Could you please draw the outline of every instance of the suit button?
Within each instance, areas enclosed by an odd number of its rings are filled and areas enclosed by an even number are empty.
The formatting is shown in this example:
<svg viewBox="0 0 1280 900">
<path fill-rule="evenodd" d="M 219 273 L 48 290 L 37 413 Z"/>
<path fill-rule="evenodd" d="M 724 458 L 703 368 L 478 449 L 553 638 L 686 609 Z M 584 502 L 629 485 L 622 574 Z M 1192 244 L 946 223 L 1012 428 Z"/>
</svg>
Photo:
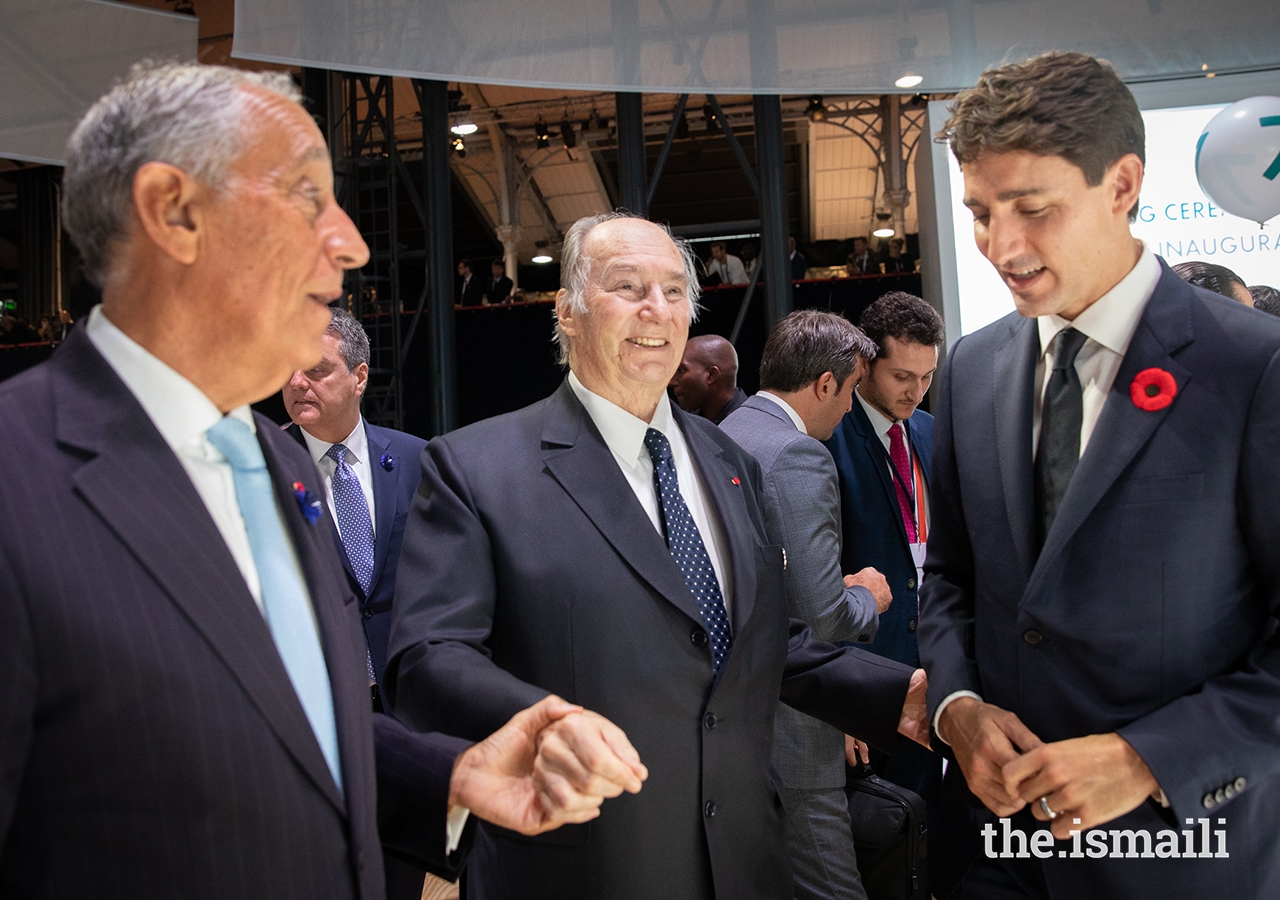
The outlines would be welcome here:
<svg viewBox="0 0 1280 900">
<path fill-rule="evenodd" d="M 1225 790 L 1220 787 L 1214 794 L 1214 799 L 1216 803 L 1220 804 L 1226 799 Z"/>
<path fill-rule="evenodd" d="M 913 578 L 907 580 L 906 585 L 907 589 L 914 589 L 916 586 L 916 580 Z"/>
<path fill-rule="evenodd" d="M 1247 783 L 1245 778 L 1241 777 L 1237 777 L 1233 783 L 1233 786 L 1237 793 L 1242 792 L 1245 788 Z"/>
<path fill-rule="evenodd" d="M 1235 797 L 1237 793 L 1234 787 L 1234 784 L 1228 784 L 1225 788 L 1223 792 L 1227 800 Z"/>
<path fill-rule="evenodd" d="M 1037 645 L 1043 640 L 1041 633 L 1033 629 L 1029 629 L 1024 634 L 1024 640 L 1029 644 L 1033 646 Z"/>
<path fill-rule="evenodd" d="M 691 642 L 698 647 L 702 647 L 706 645 L 708 640 L 708 637 L 705 631 L 701 629 L 695 629 L 690 636 Z"/>
<path fill-rule="evenodd" d="M 714 801 L 708 800 L 704 805 L 704 813 L 706 817 L 711 818 L 715 816 L 716 812 L 716 806 Z"/>
<path fill-rule="evenodd" d="M 372 618 L 374 614 L 372 608 L 366 608 L 363 613 L 365 618 Z"/>
<path fill-rule="evenodd" d="M 704 727 L 708 730 L 712 730 L 716 727 L 718 720 L 715 714 L 708 712 L 704 717 Z"/>
<path fill-rule="evenodd" d="M 1212 809 L 1215 805 L 1214 797 L 1212 793 L 1206 793 L 1202 800 L 1202 804 L 1207 810 Z"/>
<path fill-rule="evenodd" d="M 908 622 L 907 626 L 909 633 L 915 633 L 917 629 L 917 618 L 911 618 Z"/>
</svg>

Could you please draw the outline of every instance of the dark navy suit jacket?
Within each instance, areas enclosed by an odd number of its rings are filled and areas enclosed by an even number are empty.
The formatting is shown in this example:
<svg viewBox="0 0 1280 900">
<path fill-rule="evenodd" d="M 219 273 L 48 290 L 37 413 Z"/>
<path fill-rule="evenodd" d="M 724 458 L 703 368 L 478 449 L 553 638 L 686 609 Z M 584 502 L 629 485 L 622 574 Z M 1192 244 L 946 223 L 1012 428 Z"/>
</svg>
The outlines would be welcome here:
<svg viewBox="0 0 1280 900">
<path fill-rule="evenodd" d="M 184 468 L 128 389 L 78 326 L 50 360 L 0 385 L 0 439 L 5 449 L 5 476 L 0 495 L 0 896 L 8 898 L 321 898 L 381 900 L 384 887 L 376 817 L 398 826 L 405 845 L 443 865 L 445 807 L 453 761 L 466 743 L 441 735 L 415 735 L 383 716 L 371 717 L 358 613 L 323 521 L 307 521 L 291 485 L 318 492 L 318 477 L 308 455 L 261 416 L 257 433 L 313 601 L 331 682 L 345 789 L 339 793 L 263 618 L 218 530 Z"/>
<path fill-rule="evenodd" d="M 1144 312 L 1042 549 L 1036 547 L 1032 458 L 1033 384 L 1039 341 L 1036 321 L 1013 314 L 957 342 L 944 366 L 934 445 L 931 531 L 919 633 L 921 658 L 929 676 L 930 716 L 944 697 L 965 688 L 1014 713 L 1045 742 L 1117 731 L 1146 762 L 1173 807 L 1166 811 L 1150 799 L 1104 828 L 1158 833 L 1202 816 L 1227 833 L 1227 859 L 1051 858 L 1040 861 L 1052 895 L 1116 900 L 1135 897 L 1280 897 L 1280 638 L 1275 631 L 1280 595 L 1280 320 L 1186 284 L 1162 264 L 1162 276 Z M 945 833 L 930 846 L 955 854 L 992 816 L 969 794 L 952 765 L 943 789 L 942 818 L 965 820 L 968 831 Z M 1155 368 L 1177 383 L 1172 402 L 1160 410 L 1141 409 L 1130 392 L 1137 376 Z"/>
<path fill-rule="evenodd" d="M 387 661 L 387 648 L 399 555 L 407 516 L 420 480 L 420 458 L 427 441 L 412 435 L 365 422 L 374 495 L 375 553 L 372 587 L 367 597 L 355 577 L 336 526 L 331 532 L 347 575 L 348 585 L 357 597 L 365 633 L 377 680 L 381 685 Z M 295 424 L 286 429 L 305 449 L 306 445 L 300 428 Z"/>
<path fill-rule="evenodd" d="M 396 715 L 412 726 L 479 736 L 551 691 L 608 717 L 624 730 L 650 771 L 642 792 L 607 802 L 597 820 L 530 839 L 482 825 L 467 871 L 469 897 L 525 899 L 644 900 L 661 897 L 790 900 L 792 890 L 782 810 L 769 765 L 776 705 L 781 700 L 880 746 L 892 746 L 911 670 L 874 655 L 817 642 L 803 623 L 789 619 L 782 585 L 785 553 L 766 539 L 759 499 L 762 481 L 759 465 L 713 423 L 672 408 L 727 538 L 734 583 L 730 607 L 734 645 L 716 678 L 701 614 L 679 569 L 587 412 L 566 382 L 552 397 L 517 412 L 480 422 L 430 441 L 401 559 L 386 688 Z"/>
<path fill-rule="evenodd" d="M 916 636 L 919 588 L 887 453 L 857 397 L 850 412 L 843 418 L 826 445 L 836 463 L 840 484 L 843 533 L 842 572 L 851 575 L 870 565 L 886 576 L 893 598 L 892 606 L 880 616 L 879 629 L 872 643 L 859 646 L 913 667 L 920 665 Z M 911 450 L 918 457 L 928 486 L 932 455 L 933 416 L 919 409 L 904 423 Z"/>
</svg>

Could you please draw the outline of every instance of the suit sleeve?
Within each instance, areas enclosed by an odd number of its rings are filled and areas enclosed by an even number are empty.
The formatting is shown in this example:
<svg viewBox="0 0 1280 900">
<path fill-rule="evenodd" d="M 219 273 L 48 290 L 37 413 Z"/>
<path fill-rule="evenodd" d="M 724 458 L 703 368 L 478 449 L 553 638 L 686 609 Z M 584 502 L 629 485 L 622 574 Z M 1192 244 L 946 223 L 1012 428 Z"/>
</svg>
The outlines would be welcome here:
<svg viewBox="0 0 1280 900">
<path fill-rule="evenodd" d="M 864 587 L 845 588 L 840 568 L 839 493 L 837 472 L 829 451 L 812 440 L 796 440 L 785 449 L 763 481 L 767 507 L 778 511 L 770 525 L 770 539 L 787 549 L 786 592 L 790 616 L 805 620 L 817 638 L 824 641 L 870 641 L 877 631 L 879 618 L 872 593 Z"/>
<path fill-rule="evenodd" d="M 375 714 L 373 718 L 376 760 L 379 833 L 384 850 L 448 880 L 456 880 L 465 859 L 474 825 L 469 821 L 458 850 L 446 857 L 446 820 L 452 770 L 457 757 L 470 745 L 469 741 L 436 733 L 423 734 L 411 731 L 390 716 Z"/>
<path fill-rule="evenodd" d="M 0 552 L 0 846 L 4 845 L 14 815 L 33 738 L 33 727 L 37 689 L 35 642 L 28 613 L 12 568 L 4 555 Z"/>
<path fill-rule="evenodd" d="M 491 543 L 448 442 L 444 436 L 430 442 L 422 456 L 422 478 L 409 515 L 400 555 L 385 683 L 386 694 L 397 718 L 416 731 L 439 731 L 479 741 L 506 723 L 512 716 L 548 695 L 547 691 L 523 681 L 494 664 L 486 644 L 492 629 L 497 598 Z"/>
<path fill-rule="evenodd" d="M 1250 409 L 1242 451 L 1238 497 L 1241 528 L 1256 577 L 1256 586 L 1270 619 L 1260 629 L 1260 639 L 1237 669 L 1206 681 L 1201 690 L 1178 699 L 1118 730 L 1152 771 L 1179 819 L 1206 814 L 1200 801 L 1206 788 L 1243 779 L 1244 789 L 1274 781 L 1280 773 L 1280 646 L 1276 622 L 1280 614 L 1280 468 L 1276 463 L 1280 437 L 1280 352 L 1273 356 L 1255 392 Z"/>
<path fill-rule="evenodd" d="M 953 439 L 952 396 L 954 364 L 962 342 L 958 342 L 949 354 L 944 368 L 936 417 L 934 422 L 932 468 L 929 493 L 931 522 L 924 582 L 921 588 L 918 639 L 921 662 L 928 674 L 928 706 L 931 721 L 939 704 L 948 696 L 959 691 L 981 692 L 972 646 L 974 571 L 973 554 L 963 513 L 960 482 Z"/>
</svg>

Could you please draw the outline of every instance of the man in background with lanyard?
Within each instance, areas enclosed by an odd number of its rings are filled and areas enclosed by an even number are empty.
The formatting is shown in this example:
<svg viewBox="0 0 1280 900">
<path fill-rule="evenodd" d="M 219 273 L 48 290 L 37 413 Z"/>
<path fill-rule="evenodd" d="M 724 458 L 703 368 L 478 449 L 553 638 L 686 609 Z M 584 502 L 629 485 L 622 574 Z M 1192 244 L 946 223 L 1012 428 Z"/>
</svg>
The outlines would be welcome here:
<svg viewBox="0 0 1280 900">
<path fill-rule="evenodd" d="M 917 408 L 931 384 L 945 330 L 940 315 L 922 299 L 903 292 L 889 292 L 863 311 L 859 324 L 878 349 L 854 392 L 852 408 L 826 443 L 836 463 L 840 482 L 843 543 L 841 571 L 856 572 L 870 565 L 885 575 L 893 595 L 893 605 L 880 616 L 879 629 L 873 641 L 859 646 L 904 664 L 916 666 L 919 659 L 916 635 L 919 610 L 918 591 L 922 576 L 928 530 L 928 484 L 932 444 L 933 416 Z M 933 817 L 941 781 L 941 758 L 922 747 L 901 742 L 889 755 L 872 750 L 871 763 L 877 774 L 924 797 Z"/>
</svg>

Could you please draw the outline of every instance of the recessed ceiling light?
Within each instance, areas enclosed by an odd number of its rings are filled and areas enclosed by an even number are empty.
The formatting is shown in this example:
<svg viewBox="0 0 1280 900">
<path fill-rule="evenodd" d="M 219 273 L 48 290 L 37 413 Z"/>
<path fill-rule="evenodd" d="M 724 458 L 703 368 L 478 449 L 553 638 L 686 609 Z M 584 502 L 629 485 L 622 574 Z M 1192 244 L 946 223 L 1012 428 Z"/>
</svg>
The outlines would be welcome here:
<svg viewBox="0 0 1280 900">
<path fill-rule="evenodd" d="M 902 88 L 913 88 L 921 84 L 924 80 L 923 76 L 917 75 L 905 75 L 895 80 L 895 86 Z"/>
<path fill-rule="evenodd" d="M 479 129 L 476 124 L 468 122 L 462 122 L 451 127 L 451 131 L 455 134 L 463 136 L 469 135 L 474 133 Z"/>
<path fill-rule="evenodd" d="M 881 227 L 872 232 L 873 236 L 884 238 L 887 237 L 891 237 L 895 235 L 895 230 L 890 227 Z"/>
<path fill-rule="evenodd" d="M 552 262 L 552 257 L 544 253 L 532 257 L 532 262 L 536 264 L 544 264 Z"/>
</svg>

